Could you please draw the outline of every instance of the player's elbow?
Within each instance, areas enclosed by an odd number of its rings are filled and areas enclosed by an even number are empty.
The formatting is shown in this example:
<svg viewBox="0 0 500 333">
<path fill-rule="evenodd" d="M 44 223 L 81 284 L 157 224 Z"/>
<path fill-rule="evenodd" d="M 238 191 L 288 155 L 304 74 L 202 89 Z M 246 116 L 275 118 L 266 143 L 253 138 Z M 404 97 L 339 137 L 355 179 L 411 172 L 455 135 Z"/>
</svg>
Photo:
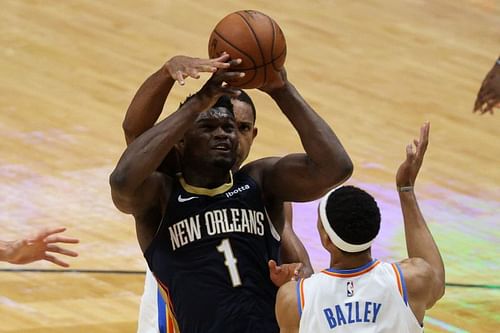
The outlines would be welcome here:
<svg viewBox="0 0 500 333">
<path fill-rule="evenodd" d="M 109 177 L 109 183 L 113 193 L 119 193 L 123 194 L 128 192 L 129 191 L 131 186 L 130 185 L 131 180 L 129 175 L 127 173 L 123 168 L 124 167 L 117 166 L 113 171 Z"/>
<path fill-rule="evenodd" d="M 326 185 L 330 188 L 337 186 L 345 181 L 350 178 L 353 172 L 354 168 L 353 164 L 351 160 L 347 154 L 346 154 L 341 157 L 336 159 L 323 173 L 325 176 L 323 182 Z"/>
</svg>

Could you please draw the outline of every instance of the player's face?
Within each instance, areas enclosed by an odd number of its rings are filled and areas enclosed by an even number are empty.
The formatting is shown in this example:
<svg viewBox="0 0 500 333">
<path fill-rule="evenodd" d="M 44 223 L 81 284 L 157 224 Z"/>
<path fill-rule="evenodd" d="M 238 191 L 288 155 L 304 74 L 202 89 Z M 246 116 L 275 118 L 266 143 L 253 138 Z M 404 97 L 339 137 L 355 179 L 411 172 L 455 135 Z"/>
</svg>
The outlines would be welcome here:
<svg viewBox="0 0 500 333">
<path fill-rule="evenodd" d="M 217 108 L 201 113 L 194 123 L 193 127 L 185 134 L 183 142 L 183 158 L 186 163 L 196 163 L 198 166 L 203 165 L 214 165 L 218 167 L 230 169 L 234 165 L 237 158 L 238 138 L 236 123 L 233 115 L 226 108 Z"/>
<path fill-rule="evenodd" d="M 237 160 L 234 167 L 239 168 L 248 155 L 254 139 L 257 134 L 257 129 L 254 125 L 255 120 L 253 114 L 251 106 L 247 103 L 236 99 L 232 99 L 233 109 L 235 117 L 237 127 L 238 139 L 239 143 L 237 153 Z"/>
</svg>

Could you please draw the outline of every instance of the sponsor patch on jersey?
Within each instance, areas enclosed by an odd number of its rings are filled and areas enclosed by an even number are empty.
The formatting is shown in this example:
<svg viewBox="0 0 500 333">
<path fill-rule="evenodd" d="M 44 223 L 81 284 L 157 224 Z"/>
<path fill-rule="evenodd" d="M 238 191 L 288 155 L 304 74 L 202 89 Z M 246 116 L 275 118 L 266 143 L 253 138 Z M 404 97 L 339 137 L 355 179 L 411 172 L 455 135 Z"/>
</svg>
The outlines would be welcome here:
<svg viewBox="0 0 500 333">
<path fill-rule="evenodd" d="M 229 198 L 238 193 L 240 193 L 251 188 L 250 187 L 248 184 L 243 185 L 245 186 L 241 186 L 231 191 L 226 192 L 225 194 L 227 198 Z"/>
</svg>

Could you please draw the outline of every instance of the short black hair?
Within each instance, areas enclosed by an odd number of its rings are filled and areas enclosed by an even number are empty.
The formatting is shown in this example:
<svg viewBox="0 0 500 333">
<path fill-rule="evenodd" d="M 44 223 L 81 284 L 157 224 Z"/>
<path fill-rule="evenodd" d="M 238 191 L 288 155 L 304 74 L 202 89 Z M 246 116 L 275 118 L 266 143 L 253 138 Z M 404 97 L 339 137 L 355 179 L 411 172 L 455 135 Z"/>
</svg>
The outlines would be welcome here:
<svg viewBox="0 0 500 333">
<path fill-rule="evenodd" d="M 241 92 L 236 98 L 238 100 L 248 104 L 251 106 L 253 117 L 253 124 L 255 124 L 256 120 L 256 109 L 254 104 L 251 98 L 245 91 L 240 89 L 240 93 Z"/>
<path fill-rule="evenodd" d="M 348 243 L 357 245 L 367 243 L 376 237 L 380 228 L 381 217 L 379 208 L 374 198 L 365 191 L 354 186 L 344 186 L 337 189 L 329 195 L 326 206 L 326 214 L 329 224 L 340 238 Z"/>
<path fill-rule="evenodd" d="M 255 124 L 256 118 L 256 109 L 254 104 L 251 98 L 244 90 L 240 89 L 240 94 L 233 98 L 247 104 L 251 106 L 253 117 L 253 124 Z M 227 99 L 231 100 L 230 96 L 224 95 L 219 98 L 216 103 L 214 107 L 219 106 L 220 103 L 224 103 L 224 106 L 227 101 Z M 232 107 L 231 110 L 233 110 Z"/>
</svg>

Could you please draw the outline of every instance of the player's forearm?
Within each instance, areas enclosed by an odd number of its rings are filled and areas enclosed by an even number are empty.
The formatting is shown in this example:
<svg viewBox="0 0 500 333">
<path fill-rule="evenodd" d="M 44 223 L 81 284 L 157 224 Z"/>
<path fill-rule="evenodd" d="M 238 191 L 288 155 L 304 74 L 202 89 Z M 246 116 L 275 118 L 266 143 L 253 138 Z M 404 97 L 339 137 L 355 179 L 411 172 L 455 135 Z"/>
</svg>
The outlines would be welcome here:
<svg viewBox="0 0 500 333">
<path fill-rule="evenodd" d="M 110 178 L 111 187 L 123 193 L 134 193 L 137 188 L 142 185 L 146 178 L 154 172 L 177 142 L 179 142 L 185 133 L 192 125 L 198 114 L 209 107 L 206 101 L 201 98 L 194 97 L 188 100 L 175 112 L 145 132 L 127 147 Z"/>
<path fill-rule="evenodd" d="M 288 82 L 283 88 L 277 89 L 270 93 L 272 97 L 297 131 L 301 139 L 302 144 L 312 165 L 313 170 L 310 176 L 318 181 L 331 187 L 348 178 L 352 175 L 353 166 L 352 161 L 339 140 L 328 124 L 320 117 L 302 97 L 292 84 Z"/>
<path fill-rule="evenodd" d="M 141 86 L 136 93 L 128 109 L 122 126 L 126 137 L 127 144 L 129 144 L 144 132 L 153 126 L 158 119 L 163 109 L 167 97 L 175 82 L 166 69 L 163 67 L 148 78 Z"/>
<path fill-rule="evenodd" d="M 427 225 L 419 207 L 413 190 L 408 192 L 399 192 L 401 206 L 404 219 L 405 233 L 408 254 L 409 258 L 417 257 L 422 258 L 434 269 L 437 279 L 441 285 L 440 287 L 444 293 L 445 274 L 444 265 L 438 248 Z"/>
<path fill-rule="evenodd" d="M 284 264 L 298 263 L 302 263 L 301 277 L 308 277 L 313 274 L 313 269 L 307 252 L 300 240 L 296 239 L 296 241 L 289 241 L 289 243 L 285 245 L 283 243 L 281 250 L 281 259 Z"/>
</svg>

